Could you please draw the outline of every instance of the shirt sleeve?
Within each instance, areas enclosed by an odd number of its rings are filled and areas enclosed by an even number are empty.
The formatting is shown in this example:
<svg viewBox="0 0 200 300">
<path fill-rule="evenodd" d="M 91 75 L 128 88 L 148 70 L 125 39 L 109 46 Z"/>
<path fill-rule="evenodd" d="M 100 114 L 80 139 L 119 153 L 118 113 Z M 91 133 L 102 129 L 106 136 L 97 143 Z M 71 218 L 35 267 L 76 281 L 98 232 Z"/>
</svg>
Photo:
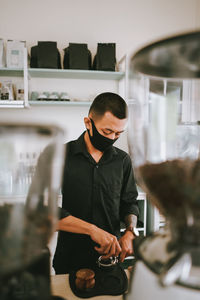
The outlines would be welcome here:
<svg viewBox="0 0 200 300">
<path fill-rule="evenodd" d="M 124 174 L 123 183 L 121 194 L 120 211 L 120 219 L 123 223 L 126 215 L 132 214 L 136 215 L 138 218 L 139 214 L 138 202 L 137 200 L 138 194 L 134 176 L 131 160 L 129 155 L 127 154 L 124 159 L 123 170 Z"/>
<path fill-rule="evenodd" d="M 70 216 L 70 213 L 66 210 L 60 207 L 58 207 L 58 219 L 60 220 L 66 217 Z"/>
</svg>

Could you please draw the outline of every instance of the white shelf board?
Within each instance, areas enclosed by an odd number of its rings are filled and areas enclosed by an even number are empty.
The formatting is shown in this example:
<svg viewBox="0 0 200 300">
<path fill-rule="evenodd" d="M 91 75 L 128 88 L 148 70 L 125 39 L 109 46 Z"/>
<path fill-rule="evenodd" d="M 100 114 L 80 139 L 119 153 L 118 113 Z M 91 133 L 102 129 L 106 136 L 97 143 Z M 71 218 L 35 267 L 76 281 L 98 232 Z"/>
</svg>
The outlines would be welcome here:
<svg viewBox="0 0 200 300">
<path fill-rule="evenodd" d="M 144 227 L 137 227 L 137 230 L 140 231 L 144 231 Z"/>
<path fill-rule="evenodd" d="M 137 200 L 146 200 L 146 193 L 137 185 L 138 196 Z"/>
<path fill-rule="evenodd" d="M 31 77 L 46 78 L 61 78 L 82 79 L 90 79 L 111 80 L 119 80 L 123 78 L 125 74 L 125 72 L 118 72 L 104 71 L 86 70 L 82 70 L 62 69 L 50 69 L 34 68 L 30 68 L 29 67 L 28 72 Z"/>
<path fill-rule="evenodd" d="M 92 102 L 80 101 L 58 101 L 60 100 L 56 101 L 42 101 L 38 100 L 34 101 L 33 100 L 29 100 L 29 104 L 32 106 L 90 106 Z"/>
<path fill-rule="evenodd" d="M 19 77 L 23 76 L 23 69 L 15 68 L 0 68 L 0 76 L 10 76 Z"/>
<path fill-rule="evenodd" d="M 146 194 L 144 193 L 138 193 L 138 197 L 137 200 L 140 201 L 145 201 L 146 199 Z"/>
<path fill-rule="evenodd" d="M 144 231 L 144 227 L 136 227 L 138 231 Z M 121 227 L 120 232 L 124 232 L 126 229 L 127 228 L 122 228 Z"/>
<path fill-rule="evenodd" d="M 6 108 L 11 107 L 9 108 L 13 107 L 12 108 L 18 107 L 19 108 L 24 107 L 24 101 L 22 100 L 0 100 L 0 108 Z"/>
</svg>

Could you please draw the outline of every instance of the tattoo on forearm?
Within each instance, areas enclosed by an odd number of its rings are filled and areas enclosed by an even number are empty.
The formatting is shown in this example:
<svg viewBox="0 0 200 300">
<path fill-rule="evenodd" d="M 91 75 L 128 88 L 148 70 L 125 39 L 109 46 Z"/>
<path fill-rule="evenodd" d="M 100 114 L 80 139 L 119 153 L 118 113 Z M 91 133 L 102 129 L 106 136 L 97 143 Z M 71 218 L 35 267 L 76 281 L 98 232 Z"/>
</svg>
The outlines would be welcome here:
<svg viewBox="0 0 200 300">
<path fill-rule="evenodd" d="M 132 227 L 136 227 L 137 223 L 137 216 L 132 214 L 130 214 L 126 216 L 124 222 L 125 220 L 125 224 L 126 228 L 130 226 Z"/>
</svg>

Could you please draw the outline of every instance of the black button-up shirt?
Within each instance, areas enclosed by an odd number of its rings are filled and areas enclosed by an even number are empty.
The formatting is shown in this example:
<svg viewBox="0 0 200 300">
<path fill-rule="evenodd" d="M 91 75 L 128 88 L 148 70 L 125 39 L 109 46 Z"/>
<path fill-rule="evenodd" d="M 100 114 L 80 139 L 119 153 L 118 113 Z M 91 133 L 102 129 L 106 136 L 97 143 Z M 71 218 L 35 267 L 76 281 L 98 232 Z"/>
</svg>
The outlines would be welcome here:
<svg viewBox="0 0 200 300">
<path fill-rule="evenodd" d="M 84 139 L 84 132 L 78 139 L 67 144 L 66 159 L 62 191 L 63 198 L 62 205 L 61 218 L 71 215 L 93 224 L 118 237 L 120 236 L 120 221 L 124 221 L 124 217 L 129 214 L 133 214 L 138 216 L 137 192 L 130 158 L 127 153 L 113 146 L 106 150 L 98 163 L 92 157 L 87 151 Z M 56 251 L 54 258 L 54 267 L 59 269 L 65 266 L 66 272 L 64 268 L 62 273 L 66 273 L 74 265 L 73 260 L 77 261 L 79 256 L 81 256 L 80 252 L 84 254 L 84 260 L 87 261 L 86 256 L 92 257 L 97 257 L 98 253 L 94 249 L 94 244 L 87 235 L 76 234 L 60 231 L 59 233 Z M 79 264 L 82 262 L 80 258 Z"/>
</svg>

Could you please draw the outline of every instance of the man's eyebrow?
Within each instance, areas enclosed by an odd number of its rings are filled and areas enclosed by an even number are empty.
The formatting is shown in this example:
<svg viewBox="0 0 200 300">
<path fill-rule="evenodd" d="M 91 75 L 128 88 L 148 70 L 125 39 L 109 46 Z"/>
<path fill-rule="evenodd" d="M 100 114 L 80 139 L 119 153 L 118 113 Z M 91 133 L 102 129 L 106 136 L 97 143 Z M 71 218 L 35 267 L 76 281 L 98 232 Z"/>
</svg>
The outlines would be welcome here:
<svg viewBox="0 0 200 300">
<path fill-rule="evenodd" d="M 124 130 L 120 131 L 116 131 L 116 132 L 108 128 L 103 129 L 111 132 L 120 133 L 124 132 Z"/>
</svg>

